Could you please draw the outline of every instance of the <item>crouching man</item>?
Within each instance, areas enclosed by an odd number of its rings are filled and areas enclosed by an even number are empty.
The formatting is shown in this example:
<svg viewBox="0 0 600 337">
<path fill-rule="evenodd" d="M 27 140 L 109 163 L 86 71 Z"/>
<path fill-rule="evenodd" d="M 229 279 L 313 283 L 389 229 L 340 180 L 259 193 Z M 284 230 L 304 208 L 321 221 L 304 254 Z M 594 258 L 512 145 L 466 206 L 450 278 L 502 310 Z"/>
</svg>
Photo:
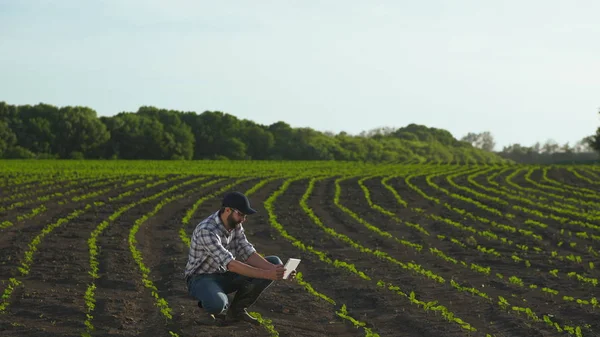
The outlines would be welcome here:
<svg viewBox="0 0 600 337">
<path fill-rule="evenodd" d="M 216 324 L 215 318 L 221 319 L 223 325 L 244 321 L 257 325 L 258 321 L 247 312 L 247 308 L 254 304 L 263 291 L 275 281 L 282 279 L 285 270 L 281 260 L 276 256 L 268 256 L 264 258 L 258 254 L 252 244 L 246 238 L 242 224 L 249 215 L 256 213 L 250 206 L 250 202 L 244 194 L 237 192 L 233 192 L 225 195 L 220 209 L 203 220 L 197 225 L 193 233 L 189 249 L 188 260 L 184 273 L 189 294 L 198 300 L 198 306 L 204 309 L 207 314 L 200 319 L 203 324 Z M 237 292 L 230 304 L 227 294 Z M 288 279 L 294 279 L 296 272 L 292 271 Z"/>
</svg>

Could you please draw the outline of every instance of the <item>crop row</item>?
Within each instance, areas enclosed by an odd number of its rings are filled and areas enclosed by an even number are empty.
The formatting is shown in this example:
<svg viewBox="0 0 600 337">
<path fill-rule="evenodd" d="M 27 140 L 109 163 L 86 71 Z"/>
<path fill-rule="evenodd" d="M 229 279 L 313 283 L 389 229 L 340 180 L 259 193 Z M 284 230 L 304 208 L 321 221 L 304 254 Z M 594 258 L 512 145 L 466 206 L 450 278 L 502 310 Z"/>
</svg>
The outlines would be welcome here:
<svg viewBox="0 0 600 337">
<path fill-rule="evenodd" d="M 591 206 L 595 203 L 591 201 L 587 201 L 567 195 L 560 195 L 552 192 L 526 186 L 519 184 L 514 181 L 519 174 L 527 168 L 523 168 L 515 169 L 509 174 L 505 176 L 501 183 L 495 181 L 496 177 L 510 170 L 510 168 L 506 168 L 498 172 L 493 173 L 486 178 L 487 182 L 497 188 L 510 193 L 519 194 L 525 194 L 528 198 L 535 199 L 560 207 L 574 209 L 580 209 L 581 206 Z"/>
<path fill-rule="evenodd" d="M 60 218 L 54 222 L 46 225 L 38 235 L 28 244 L 28 248 L 25 252 L 20 264 L 18 271 L 22 277 L 28 275 L 34 258 L 34 255 L 37 251 L 38 247 L 44 238 L 46 236 L 59 227 L 68 222 L 72 221 L 91 209 L 104 205 L 104 202 L 98 200 L 89 203 L 82 207 L 74 210 L 66 216 Z M 23 284 L 22 282 L 15 278 L 10 278 L 9 285 L 2 294 L 2 302 L 0 305 L 0 313 L 4 313 L 9 305 L 11 296 L 16 287 Z M 88 193 L 87 199 L 99 196 L 110 191 L 111 190 L 102 190 L 102 193 L 94 192 Z"/>
<path fill-rule="evenodd" d="M 515 284 L 522 287 L 527 287 L 531 289 L 539 289 L 541 291 L 555 295 L 558 295 L 558 291 L 539 284 L 533 284 L 525 285 L 521 279 L 515 275 L 505 278 L 502 274 L 494 273 L 491 267 L 487 266 L 483 266 L 473 263 L 468 263 L 459 259 L 449 256 L 444 252 L 435 247 L 429 247 L 428 251 L 433 255 L 443 260 L 486 275 L 495 275 L 502 280 L 508 280 L 511 284 Z M 381 206 L 374 204 L 370 197 L 370 193 L 362 182 L 368 178 L 361 178 L 358 182 L 362 189 L 368 204 L 371 208 L 390 217 L 398 223 L 406 222 L 396 217 L 394 213 L 383 209 Z M 579 304 L 592 306 L 592 308 L 598 308 L 598 301 L 594 296 L 588 300 L 578 299 L 566 295 L 562 297 L 566 301 L 575 301 Z M 343 206 L 337 205 L 344 211 L 364 225 L 369 229 L 376 228 L 365 221 Z M 477 244 L 477 250 L 487 254 L 491 254 L 498 257 L 504 257 L 493 249 L 489 249 Z M 419 244 L 408 242 L 405 246 L 413 248 L 421 252 L 425 247 Z M 391 237 L 397 241 L 399 240 L 393 237 L 388 233 L 375 229 L 374 231 L 385 237 Z M 425 235 L 431 235 L 422 227 L 417 224 L 419 232 L 425 232 Z M 453 241 L 466 250 L 466 245 L 456 239 Z M 558 277 L 558 268 L 549 272 L 555 277 Z M 511 259 L 518 262 L 523 260 L 512 254 Z M 576 278 L 581 276 L 576 273 L 572 272 L 567 275 Z M 339 189 L 339 185 L 337 185 L 336 199 L 342 193 Z M 438 235 L 437 238 L 441 240 L 447 239 L 445 235 Z M 588 279 L 587 282 L 591 282 L 594 286 L 598 283 L 593 279 Z M 408 226 L 415 228 L 415 224 Z M 402 244 L 408 240 L 401 240 Z M 592 269 L 594 264 L 590 262 Z M 528 268 L 531 265 L 526 262 Z M 393 191 L 397 196 L 397 191 Z M 525 246 L 522 250 L 527 250 Z"/>
<path fill-rule="evenodd" d="M 141 178 L 141 179 L 125 181 L 120 184 L 114 184 L 116 181 L 112 181 L 108 184 L 113 184 L 112 187 L 97 190 L 83 194 L 74 196 L 70 198 L 66 198 L 58 201 L 58 205 L 64 205 L 70 202 L 78 202 L 101 196 L 108 193 L 114 189 L 119 187 L 121 188 L 144 182 L 148 180 L 152 180 L 152 177 Z M 16 219 L 19 222 L 31 219 L 45 213 L 48 209 L 45 204 L 42 204 L 33 208 L 26 213 L 17 215 Z M 0 229 L 8 228 L 14 225 L 12 221 L 5 220 L 0 223 Z M 86 191 L 90 189 L 81 187 L 72 192 L 83 190 Z M 61 194 L 56 196 L 65 196 Z M 69 194 L 73 194 L 70 191 Z"/>
<path fill-rule="evenodd" d="M 206 195 L 196 201 L 192 207 L 187 210 L 185 215 L 182 220 L 182 227 L 180 230 L 180 237 L 185 246 L 189 248 L 190 239 L 186 232 L 185 227 L 189 226 L 191 218 L 201 204 L 207 200 L 211 199 L 224 192 L 230 189 L 234 186 L 249 179 L 248 178 L 238 180 L 231 184 L 225 186 L 219 190 L 211 194 Z M 340 310 L 335 313 L 342 318 L 351 321 L 356 327 L 362 327 L 365 331 L 365 336 L 370 337 L 379 337 L 378 333 L 374 333 L 371 329 L 366 327 L 364 322 L 361 322 L 348 315 L 345 304 L 342 304 Z M 315 290 L 310 283 L 303 279 L 301 272 L 298 275 L 298 282 L 312 295 L 325 300 L 335 306 L 335 301 L 320 293 Z M 274 337 L 280 335 L 270 321 L 257 312 L 250 312 L 250 314 L 258 319 L 261 325 Z M 260 188 L 269 182 L 279 178 L 274 177 L 272 178 L 267 178 L 260 181 L 245 192 L 245 196 L 249 196 L 255 192 Z"/>
<path fill-rule="evenodd" d="M 437 259 L 486 276 L 497 276 L 505 286 L 530 289 L 538 296 L 549 296 L 596 310 L 599 304 L 595 297 L 584 299 L 540 283 L 527 283 L 521 275 L 504 276 L 483 263 L 468 262 L 439 247 L 414 240 L 399 238 L 371 224 L 340 202 L 341 183 L 351 178 L 356 179 L 370 208 L 411 229 L 418 235 L 432 237 L 429 228 L 414 221 L 404 221 L 392 210 L 377 205 L 370 197 L 371 193 L 363 182 L 372 179 L 379 179 L 383 187 L 393 193 L 398 203 L 416 213 L 457 229 L 510 247 L 513 252 L 497 251 L 476 242 L 476 248 L 479 252 L 531 268 L 529 254 L 539 254 L 551 260 L 569 261 L 575 265 L 584 267 L 591 273 L 598 271 L 593 259 L 599 257 L 592 243 L 600 240 L 600 236 L 594 234 L 600 227 L 593 223 L 600 220 L 595 201 L 582 199 L 597 199 L 600 195 L 594 190 L 566 185 L 551 178 L 549 169 L 541 169 L 541 183 L 533 179 L 535 170 L 528 167 L 524 180 L 537 188 L 529 188 L 515 182 L 520 168 L 496 166 L 469 166 L 439 165 L 409 166 L 391 171 L 369 170 L 360 173 L 356 170 L 348 170 L 349 174 L 340 174 L 323 170 L 298 176 L 276 175 L 277 169 L 273 169 L 246 193 L 250 194 L 274 179 L 286 179 L 279 189 L 270 195 L 265 203 L 271 226 L 295 246 L 318 257 L 321 261 L 353 274 L 366 281 L 372 281 L 379 287 L 387 289 L 425 310 L 440 312 L 448 320 L 469 331 L 476 331 L 473 325 L 455 317 L 449 308 L 439 305 L 437 301 L 425 302 L 416 293 L 400 289 L 397 285 L 380 280 L 376 282 L 352 264 L 329 258 L 327 253 L 306 245 L 301 240 L 288 234 L 277 220 L 275 209 L 276 199 L 286 191 L 290 184 L 301 179 L 307 179 L 307 188 L 299 203 L 302 210 L 326 233 L 363 253 L 376 257 L 440 284 L 447 284 L 449 290 L 470 293 L 498 308 L 526 317 L 533 322 L 542 322 L 556 330 L 580 337 L 583 329 L 554 316 L 537 314 L 530 308 L 509 303 L 510 297 L 523 302 L 527 299 L 512 295 L 493 296 L 454 279 L 448 280 L 422 265 L 394 258 L 382 251 L 369 248 L 326 226 L 315 214 L 307 203 L 316 183 L 336 176 L 333 203 L 343 212 L 370 231 L 417 252 L 430 254 Z M 159 197 L 168 191 L 163 191 L 148 198 L 142 199 L 120 208 L 96 227 L 89 240 L 91 282 L 86 293 L 87 333 L 92 331 L 95 285 L 93 280 L 98 277 L 98 247 L 95 240 L 115 219 L 131 208 Z M 189 191 L 163 200 L 150 212 L 139 218 L 131 229 L 128 242 L 133 257 L 141 271 L 143 283 L 151 292 L 164 317 L 170 321 L 171 310 L 166 300 L 158 295 L 135 239 L 136 233 L 144 223 L 170 202 L 189 195 Z M 59 197 L 70 197 L 61 200 L 61 204 L 98 198 L 119 186 L 124 187 L 141 183 L 143 178 L 107 188 L 100 181 L 87 193 L 74 197 L 70 196 L 77 188 L 59 194 L 49 187 L 40 193 L 53 192 L 38 196 L 24 193 L 9 200 L 16 202 L 3 208 L 10 210 Z M 461 219 L 471 219 L 491 227 L 481 230 L 421 208 L 411 207 L 389 183 L 392 179 L 403 179 L 408 187 L 426 199 L 443 206 Z M 26 253 L 19 271 L 25 277 L 40 240 L 55 228 L 78 217 L 92 208 L 106 205 L 99 200 L 84 206 L 44 228 Z M 299 282 L 308 292 L 333 304 L 339 317 L 346 319 L 358 327 L 364 327 L 366 336 L 377 336 L 365 324 L 351 317 L 343 304 L 339 304 L 313 289 L 300 273 Z M 216 192 L 201 197 L 187 212 L 179 232 L 182 242 L 189 246 L 185 228 L 201 203 L 240 183 L 259 176 L 246 175 Z M 423 175 L 427 185 L 453 200 L 472 205 L 488 214 L 489 218 L 460 208 L 458 203 L 445 202 L 426 193 L 413 181 Z M 552 269 L 549 274 L 557 278 L 563 278 L 596 288 L 599 281 L 590 274 Z M 473 246 L 468 236 L 445 234 L 432 235 L 441 241 L 447 241 L 466 251 Z M 0 312 L 4 312 L 8 306 L 12 292 L 23 283 L 17 276 L 9 279 L 0 304 Z M 573 176 L 592 185 L 596 172 L 592 170 L 569 168 Z M 591 259 L 587 260 L 578 255 L 560 255 L 561 248 L 577 249 L 590 255 Z M 18 217 L 20 222 L 46 211 L 45 206 L 41 205 Z M 492 218 L 503 218 L 513 225 L 519 217 L 526 217 L 527 229 L 497 222 Z M 273 336 L 278 335 L 271 321 L 257 313 L 253 313 Z M 523 237 L 515 241 L 499 236 L 497 232 L 520 233 Z M 547 245 L 552 230 L 563 238 L 552 242 L 559 248 L 554 250 Z M 553 227 L 554 223 L 576 226 L 580 231 L 572 232 L 565 228 Z M 492 179 L 513 170 L 506 178 L 506 186 Z M 109 201 L 116 201 L 144 188 L 124 192 Z M 60 188 L 77 185 L 74 179 Z M 503 211 L 502 207 L 516 210 L 515 214 Z M 480 182 L 484 175 L 488 182 L 488 187 Z M 13 225 L 6 222 L 0 223 L 0 228 Z M 445 188 L 438 180 L 442 180 L 451 187 Z M 469 184 L 457 182 L 464 177 Z M 559 197 L 564 197 L 565 202 L 561 204 Z M 587 247 L 580 243 L 590 241 Z"/>
<path fill-rule="evenodd" d="M 100 247 L 97 244 L 97 239 L 108 226 L 117 219 L 125 212 L 139 205 L 156 199 L 166 194 L 188 185 L 193 184 L 206 179 L 204 176 L 188 180 L 182 183 L 171 186 L 171 187 L 153 195 L 138 200 L 121 207 L 113 213 L 105 220 L 98 224 L 88 240 L 88 244 L 90 257 L 90 271 L 88 272 L 92 279 L 85 293 L 86 313 L 86 318 L 85 322 L 86 330 L 81 336 L 89 336 L 94 329 L 92 321 L 95 307 L 95 291 L 96 287 L 95 280 L 99 278 L 99 268 L 98 256 Z M 162 179 L 146 187 L 149 188 L 170 182 L 168 179 Z M 117 201 L 133 193 L 126 192 L 111 201 Z M 201 188 L 218 182 L 220 180 L 213 180 L 199 186 Z M 135 192 L 142 190 L 144 188 L 138 188 Z"/>
<path fill-rule="evenodd" d="M 340 204 L 339 198 L 341 191 L 339 181 L 345 178 L 340 178 L 336 180 L 336 191 L 334 199 L 334 203 L 342 210 L 358 222 L 362 224 L 368 229 L 377 233 L 382 236 L 395 239 L 388 233 L 382 231 L 376 227 L 370 224 L 349 209 Z M 338 237 L 361 251 L 374 254 L 387 259 L 398 265 L 399 261 L 391 258 L 384 253 L 376 251 L 374 252 L 359 245 L 343 235 L 335 233 L 331 228 L 324 228 L 325 231 Z M 409 269 L 416 273 L 421 274 L 439 283 L 445 283 L 445 279 L 439 275 L 437 275 L 433 272 L 413 263 L 403 264 L 400 262 L 401 266 L 406 269 Z M 491 297 L 484 292 L 475 288 L 461 285 L 457 281 L 451 280 L 450 285 L 459 291 L 466 291 L 490 301 Z M 434 255 L 446 261 L 458 263 L 458 261 L 451 259 L 438 249 L 430 248 L 430 252 Z M 475 271 L 489 275 L 491 267 L 483 267 L 472 263 L 469 268 Z M 417 244 L 408 242 L 405 246 L 421 251 L 422 247 Z M 518 278 L 514 276 L 508 279 L 512 283 L 516 283 L 522 285 L 522 281 Z M 562 328 L 569 330 L 576 331 L 577 327 L 573 328 L 565 324 Z M 467 265 L 463 260 L 462 265 L 467 268 Z M 312 189 L 309 183 L 308 191 Z M 519 307 L 514 306 L 517 311 Z M 319 226 L 324 227 L 320 222 Z M 313 219 L 316 223 L 318 219 Z M 533 316 L 527 316 L 529 317 L 533 319 Z M 549 317 L 544 320 L 551 319 Z M 312 218 L 314 216 L 309 214 Z M 530 288 L 537 288 L 533 286 Z M 526 300 L 520 299 L 524 302 Z"/>
<path fill-rule="evenodd" d="M 333 260 L 326 255 L 328 254 L 313 247 L 305 245 L 302 241 L 289 234 L 278 221 L 274 209 L 275 200 L 288 188 L 290 184 L 300 178 L 293 178 L 285 181 L 281 188 L 271 195 L 265 202 L 265 207 L 269 215 L 271 224 L 280 234 L 283 237 L 302 250 L 315 255 L 321 261 L 356 275 L 364 280 L 371 281 L 373 280 L 364 272 L 357 269 L 354 264 L 338 260 Z M 437 304 L 437 301 L 426 302 L 419 299 L 417 294 L 413 291 L 407 292 L 403 291 L 396 285 L 379 280 L 374 283 L 379 287 L 385 288 L 393 293 L 404 297 L 414 304 L 426 311 L 440 312 L 448 321 L 456 324 L 468 331 L 478 331 L 475 327 L 454 315 L 447 307 Z M 354 247 L 383 258 L 389 258 L 385 255 L 372 250 L 361 247 L 342 234 L 337 233 L 323 225 L 319 218 L 316 217 L 312 211 L 306 204 L 306 199 L 310 191 L 310 182 L 307 194 L 306 192 L 301 199 L 300 204 L 303 209 L 315 224 L 319 225 L 325 232 L 338 238 Z M 418 266 L 411 264 L 401 264 L 406 268 L 420 270 Z M 310 180 L 314 184 L 316 177 Z M 430 275 L 425 272 L 424 275 Z"/>
<path fill-rule="evenodd" d="M 477 216 L 465 210 L 450 206 L 446 203 L 446 207 L 462 215 L 491 225 L 495 228 L 513 233 L 517 232 L 525 236 L 529 236 L 541 243 L 543 239 L 542 236 L 530 230 L 525 230 L 521 228 L 518 229 L 510 225 L 500 224 L 483 217 Z M 453 193 L 444 188 L 441 187 L 431 181 L 431 178 L 440 174 L 435 174 L 433 175 L 428 175 L 426 179 L 427 183 L 431 186 L 451 197 L 463 201 L 476 205 L 483 210 L 488 211 L 491 213 L 505 217 L 510 220 L 516 216 L 509 213 L 504 213 L 493 207 L 484 205 L 480 202 L 464 196 Z M 543 253 L 544 249 L 534 246 L 534 251 Z M 455 174 L 447 176 L 447 180 L 451 180 L 451 177 L 458 174 Z M 525 223 L 530 225 L 534 222 L 525 220 Z M 508 241 L 509 246 L 513 244 L 513 241 Z M 556 257 L 558 255 L 554 253 L 552 257 Z M 537 222 L 539 227 L 540 222 Z M 414 186 L 410 186 L 415 188 Z"/>
<path fill-rule="evenodd" d="M 564 224 L 565 223 L 573 225 L 577 224 L 597 230 L 598 226 L 588 223 L 574 220 L 570 220 L 567 218 L 555 216 L 551 214 L 547 215 L 537 210 L 531 209 L 517 205 L 510 204 L 504 200 L 496 201 L 498 203 L 511 207 L 516 210 L 519 210 L 526 214 L 544 219 L 552 219 L 557 220 Z M 529 218 L 523 222 L 528 225 L 540 228 L 544 230 L 548 228 L 548 224 Z M 588 232 L 582 231 L 575 233 L 575 236 L 581 239 L 589 239 L 596 240 L 600 239 L 600 236 L 592 234 L 588 234 Z M 493 190 L 475 182 L 473 178 L 479 174 L 477 173 L 469 175 L 469 178 L 473 185 L 487 190 Z M 558 232 L 568 240 L 568 239 L 572 237 L 572 232 L 562 229 Z M 566 256 L 567 259 L 581 264 L 581 257 L 576 256 L 574 260 L 572 256 Z M 516 199 L 521 202 L 527 202 L 536 204 L 525 198 L 511 196 L 511 198 Z M 589 245 L 584 249 L 588 252 L 593 252 L 593 246 Z M 488 196 L 479 192 L 477 196 L 481 198 L 486 198 Z M 458 187 L 471 193 L 473 192 L 468 188 L 460 186 Z M 514 215 L 506 213 L 504 216 L 510 218 L 514 218 Z M 576 242 L 569 242 L 570 245 L 573 249 L 576 245 Z M 591 260 L 585 264 L 593 265 Z M 558 242 L 557 246 L 561 246 L 563 242 Z M 536 205 L 541 208 L 545 207 L 540 204 Z M 537 237 L 541 240 L 541 235 Z M 564 260 L 563 256 L 560 260 Z M 451 181 L 450 177 L 447 178 Z M 553 251 L 553 255 L 556 255 Z"/>
</svg>

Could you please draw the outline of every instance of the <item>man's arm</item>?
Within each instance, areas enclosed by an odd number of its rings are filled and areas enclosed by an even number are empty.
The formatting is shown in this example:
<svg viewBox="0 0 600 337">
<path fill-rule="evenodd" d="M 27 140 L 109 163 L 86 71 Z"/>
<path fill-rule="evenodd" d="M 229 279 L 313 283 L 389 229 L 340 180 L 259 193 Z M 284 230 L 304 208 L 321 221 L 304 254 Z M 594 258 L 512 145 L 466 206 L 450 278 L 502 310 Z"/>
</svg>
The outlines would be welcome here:
<svg viewBox="0 0 600 337">
<path fill-rule="evenodd" d="M 254 278 L 259 278 L 275 280 L 282 279 L 283 275 L 283 266 L 278 269 L 270 269 L 268 270 L 254 267 L 242 262 L 235 260 L 233 256 L 222 244 L 220 237 L 214 232 L 209 229 L 200 229 L 195 235 L 198 245 L 204 247 L 206 252 L 213 258 L 218 265 L 224 266 L 231 271 L 246 276 Z M 254 252 L 252 245 L 246 247 L 246 254 L 250 254 L 250 251 Z"/>
<path fill-rule="evenodd" d="M 256 252 L 253 252 L 248 258 L 245 262 L 247 264 L 254 267 L 262 269 L 269 270 L 274 269 L 276 265 L 273 264 L 268 261 Z"/>
<path fill-rule="evenodd" d="M 244 233 L 243 226 L 238 231 L 236 237 L 236 249 L 239 260 L 230 261 L 227 266 L 228 270 L 246 276 L 254 278 L 259 278 L 275 280 L 279 280 L 283 278 L 284 269 L 282 265 L 273 265 L 257 253 L 252 244 L 249 243 Z"/>
<path fill-rule="evenodd" d="M 265 262 L 270 265 L 269 269 L 263 269 L 255 267 L 240 261 L 235 260 L 231 260 L 227 266 L 228 270 L 235 273 L 254 278 L 258 278 L 274 280 L 281 280 L 283 277 L 284 269 L 284 265 L 274 265 L 265 260 Z"/>
</svg>

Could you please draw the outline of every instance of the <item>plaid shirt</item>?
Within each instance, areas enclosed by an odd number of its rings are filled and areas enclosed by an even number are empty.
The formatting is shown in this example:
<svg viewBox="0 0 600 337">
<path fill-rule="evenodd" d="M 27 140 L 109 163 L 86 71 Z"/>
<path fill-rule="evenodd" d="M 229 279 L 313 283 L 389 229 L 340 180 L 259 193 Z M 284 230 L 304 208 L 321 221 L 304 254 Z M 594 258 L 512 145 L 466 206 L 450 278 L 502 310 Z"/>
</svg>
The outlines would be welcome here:
<svg viewBox="0 0 600 337">
<path fill-rule="evenodd" d="M 234 259 L 241 261 L 245 261 L 256 251 L 252 244 L 247 241 L 242 225 L 230 232 L 227 231 L 219 216 L 219 212 L 217 211 L 199 223 L 194 230 L 189 249 L 188 260 L 184 274 L 185 278 L 194 274 L 221 273 L 227 272 L 227 264 Z"/>
</svg>

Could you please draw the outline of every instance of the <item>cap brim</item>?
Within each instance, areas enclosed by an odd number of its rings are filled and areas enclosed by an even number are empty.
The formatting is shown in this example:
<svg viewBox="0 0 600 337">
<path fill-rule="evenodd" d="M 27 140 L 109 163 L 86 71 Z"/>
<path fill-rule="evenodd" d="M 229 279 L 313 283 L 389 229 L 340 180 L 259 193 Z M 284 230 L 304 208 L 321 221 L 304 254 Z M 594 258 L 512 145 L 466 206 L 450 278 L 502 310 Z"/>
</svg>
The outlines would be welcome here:
<svg viewBox="0 0 600 337">
<path fill-rule="evenodd" d="M 257 211 L 251 208 L 249 208 L 244 210 L 243 209 L 244 214 L 249 215 L 257 213 Z"/>
</svg>

